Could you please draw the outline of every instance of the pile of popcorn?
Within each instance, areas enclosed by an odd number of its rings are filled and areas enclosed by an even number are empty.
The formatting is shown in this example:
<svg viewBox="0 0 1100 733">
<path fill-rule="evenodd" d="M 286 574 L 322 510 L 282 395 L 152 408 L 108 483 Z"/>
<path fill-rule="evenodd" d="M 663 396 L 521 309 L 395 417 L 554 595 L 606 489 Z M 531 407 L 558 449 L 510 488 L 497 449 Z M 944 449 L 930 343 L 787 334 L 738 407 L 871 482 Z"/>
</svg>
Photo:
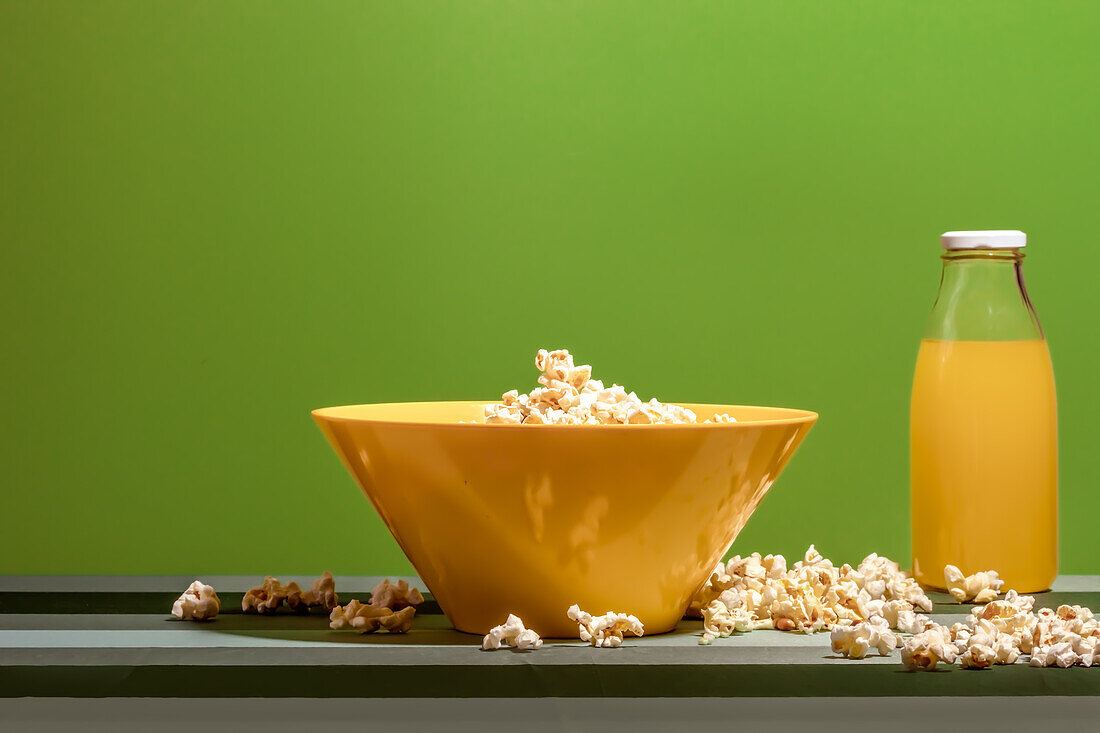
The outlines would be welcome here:
<svg viewBox="0 0 1100 733">
<path fill-rule="evenodd" d="M 654 398 L 645 403 L 634 393 L 617 384 L 606 387 L 602 381 L 591 378 L 593 368 L 589 365 L 576 366 L 572 355 L 565 349 L 551 351 L 539 349 L 534 364 L 542 373 L 537 381 L 543 386 L 523 395 L 514 389 L 503 394 L 501 404 L 486 405 L 484 417 L 486 424 L 554 424 L 577 425 L 676 424 L 694 424 L 700 422 L 694 412 L 681 406 L 661 403 Z M 729 423 L 737 421 L 725 414 L 719 414 L 702 422 L 709 423 Z"/>
<path fill-rule="evenodd" d="M 995 571 L 984 571 L 965 577 L 954 565 L 945 567 L 945 585 L 958 601 L 989 601 L 974 607 L 966 622 L 947 627 L 936 623 L 924 614 L 932 611 L 932 601 L 898 564 L 873 553 L 857 567 L 837 567 L 810 546 L 803 559 L 788 570 L 783 555 L 752 555 L 720 563 L 692 601 L 691 610 L 704 619 L 700 644 L 711 644 L 715 638 L 762 628 L 804 632 L 828 630 L 833 651 L 851 659 L 862 659 L 872 648 L 884 657 L 900 646 L 903 666 L 911 670 L 934 669 L 939 664 L 956 664 L 963 669 L 984 669 L 996 665 L 1014 664 L 1022 655 L 1029 655 L 1030 666 L 1100 666 L 1100 623 L 1089 609 L 1071 604 L 1033 612 L 1034 598 L 1008 590 L 1003 599 L 997 600 L 1003 582 Z"/>
<path fill-rule="evenodd" d="M 774 629 L 810 633 L 840 626 L 854 626 L 878 616 L 889 622 L 891 628 L 914 628 L 917 610 L 931 611 L 932 603 L 916 581 L 900 570 L 898 564 L 876 554 L 869 555 L 856 569 L 847 564 L 838 568 L 811 545 L 802 559 L 788 569 L 786 559 L 781 555 L 734 557 L 726 563 L 720 563 L 692 600 L 691 613 L 702 616 L 704 624 L 703 644 L 739 631 Z"/>
<path fill-rule="evenodd" d="M 274 614 L 285 604 L 295 613 L 307 613 L 316 606 L 329 612 L 330 628 L 335 629 L 349 628 L 366 634 L 383 629 L 395 634 L 410 631 L 415 613 L 415 607 L 424 601 L 423 595 L 403 580 L 395 584 L 385 579 L 373 587 L 368 604 L 353 600 L 345 606 L 339 606 L 333 576 L 327 571 L 305 592 L 295 581 L 283 586 L 277 578 L 266 576 L 262 584 L 247 591 L 242 598 L 242 612 L 266 615 Z M 220 601 L 213 587 L 196 580 L 173 604 L 172 614 L 182 620 L 212 620 L 220 610 Z"/>
</svg>

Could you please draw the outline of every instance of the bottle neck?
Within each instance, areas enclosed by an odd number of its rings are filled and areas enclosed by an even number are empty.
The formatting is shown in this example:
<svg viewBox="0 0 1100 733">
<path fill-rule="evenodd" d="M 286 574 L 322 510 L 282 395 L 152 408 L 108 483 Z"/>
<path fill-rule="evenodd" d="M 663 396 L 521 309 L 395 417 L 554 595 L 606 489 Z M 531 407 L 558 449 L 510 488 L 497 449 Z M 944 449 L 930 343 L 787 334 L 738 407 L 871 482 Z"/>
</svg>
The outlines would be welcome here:
<svg viewBox="0 0 1100 733">
<path fill-rule="evenodd" d="M 1023 253 L 1018 249 L 972 249 L 948 251 L 942 255 L 943 269 L 939 292 L 924 338 L 944 340 L 998 341 L 1039 339 L 1044 336 L 1025 288 L 1022 271 Z"/>
</svg>

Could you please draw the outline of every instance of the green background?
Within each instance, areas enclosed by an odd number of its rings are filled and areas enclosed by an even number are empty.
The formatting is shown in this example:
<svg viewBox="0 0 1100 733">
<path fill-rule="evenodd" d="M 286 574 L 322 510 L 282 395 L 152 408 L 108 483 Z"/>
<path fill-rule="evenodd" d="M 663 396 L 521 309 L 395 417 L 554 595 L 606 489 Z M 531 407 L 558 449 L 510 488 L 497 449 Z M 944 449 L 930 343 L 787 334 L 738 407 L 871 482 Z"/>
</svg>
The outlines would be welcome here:
<svg viewBox="0 0 1100 733">
<path fill-rule="evenodd" d="M 534 349 L 567 346 L 601 376 L 660 399 L 792 406 L 818 410 L 821 420 L 734 547 L 798 555 L 809 541 L 839 561 L 878 551 L 908 562 L 907 410 L 915 352 L 939 279 L 938 233 L 950 228 L 1023 228 L 1030 236 L 1026 274 L 1056 362 L 1061 414 L 1062 573 L 1097 572 L 1095 450 L 1098 264 L 1100 5 L 1092 2 L 484 2 L 19 2 L 0 0 L 0 353 L 3 408 L 0 573 L 407 572 L 410 567 L 307 415 L 310 408 L 356 402 L 480 398 L 534 383 Z M 977 532 L 1027 532 L 1027 506 L 1017 527 L 978 527 Z"/>
</svg>

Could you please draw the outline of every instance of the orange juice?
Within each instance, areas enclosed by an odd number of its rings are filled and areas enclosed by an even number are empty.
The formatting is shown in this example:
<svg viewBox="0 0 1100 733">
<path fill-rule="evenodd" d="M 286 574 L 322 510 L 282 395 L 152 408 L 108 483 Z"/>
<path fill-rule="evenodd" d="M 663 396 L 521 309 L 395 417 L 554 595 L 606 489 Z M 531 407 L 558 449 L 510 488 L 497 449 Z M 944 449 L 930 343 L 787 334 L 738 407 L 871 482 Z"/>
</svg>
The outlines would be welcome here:
<svg viewBox="0 0 1100 733">
<path fill-rule="evenodd" d="M 913 572 L 919 583 L 944 588 L 943 566 L 953 563 L 968 575 L 981 570 L 997 570 L 1008 587 L 1024 593 L 1048 589 L 1057 572 L 1057 435 L 1055 384 L 1047 343 L 1043 338 L 1023 340 L 942 340 L 925 338 L 920 346 L 913 387 L 911 409 L 911 505 Z"/>
</svg>

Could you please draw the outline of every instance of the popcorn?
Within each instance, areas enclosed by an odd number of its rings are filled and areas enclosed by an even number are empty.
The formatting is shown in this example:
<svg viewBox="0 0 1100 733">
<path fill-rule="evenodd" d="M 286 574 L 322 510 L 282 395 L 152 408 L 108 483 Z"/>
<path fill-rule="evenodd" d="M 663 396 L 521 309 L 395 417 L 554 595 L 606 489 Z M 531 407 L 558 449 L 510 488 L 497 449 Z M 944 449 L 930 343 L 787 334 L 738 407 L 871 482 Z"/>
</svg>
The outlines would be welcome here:
<svg viewBox="0 0 1100 733">
<path fill-rule="evenodd" d="M 902 610 L 898 614 L 898 618 L 894 628 L 904 633 L 916 635 L 930 628 L 933 624 L 930 618 L 922 614 L 916 614 L 915 612 Z"/>
<path fill-rule="evenodd" d="M 716 566 L 710 577 L 693 597 L 689 607 L 689 614 L 704 617 L 704 643 L 729 635 L 733 623 L 741 630 L 770 628 L 807 633 L 839 627 L 851 627 L 880 616 L 889 628 L 901 628 L 912 634 L 924 630 L 931 621 L 916 614 L 915 609 L 931 611 L 931 601 L 916 582 L 900 569 L 898 564 L 876 554 L 868 555 L 857 569 L 846 565 L 839 569 L 810 545 L 803 558 L 789 568 L 783 555 L 760 556 L 759 552 L 745 557 L 737 556 Z M 726 606 L 711 604 L 721 598 Z"/>
<path fill-rule="evenodd" d="M 1074 651 L 1078 656 L 1078 664 L 1086 667 L 1090 667 L 1095 663 L 1100 663 L 1100 637 L 1093 636 L 1089 637 L 1080 637 L 1073 642 L 1073 647 Z"/>
<path fill-rule="evenodd" d="M 852 659 L 863 659 L 871 647 L 876 648 L 881 656 L 888 656 L 898 645 L 898 637 L 892 633 L 886 620 L 879 616 L 874 616 L 869 621 L 850 626 L 837 626 L 832 629 L 830 636 L 832 650 Z"/>
<path fill-rule="evenodd" d="M 1000 601 L 996 597 L 1004 582 L 992 570 L 966 578 L 950 566 L 944 575 L 957 589 L 956 598 L 989 602 L 974 606 L 966 622 L 944 628 L 919 611 L 932 612 L 932 600 L 897 563 L 872 552 L 855 569 L 848 564 L 838 568 L 811 545 L 802 559 L 789 568 L 783 555 L 739 555 L 717 565 L 693 598 L 688 611 L 703 618 L 702 646 L 734 633 L 760 629 L 810 632 L 828 628 L 833 651 L 858 660 L 876 648 L 881 656 L 890 654 L 900 643 L 902 662 L 906 669 L 934 669 L 940 664 L 957 664 L 965 670 L 1015 664 L 1022 654 L 1032 653 L 1032 666 L 1090 666 L 1100 663 L 1100 622 L 1088 608 L 1066 605 L 1033 613 L 1034 599 L 1009 589 Z M 891 629 L 911 635 L 904 642 Z M 582 614 L 576 606 L 569 612 Z"/>
<path fill-rule="evenodd" d="M 1055 666 L 1066 668 L 1076 665 L 1080 658 L 1074 651 L 1072 643 L 1067 641 L 1047 646 L 1038 646 L 1034 648 L 1030 656 L 1029 665 L 1035 667 L 1042 667 Z"/>
<path fill-rule="evenodd" d="M 1018 640 L 1007 634 L 998 634 L 992 648 L 995 654 L 995 658 L 994 663 L 1000 665 L 1010 665 L 1016 662 L 1020 654 L 1018 646 Z"/>
<path fill-rule="evenodd" d="M 380 606 L 392 609 L 396 611 L 411 606 L 416 606 L 424 602 L 424 597 L 418 589 L 410 587 L 405 580 L 401 580 L 396 584 L 391 583 L 388 578 L 379 583 L 372 589 L 369 603 L 374 606 Z"/>
<path fill-rule="evenodd" d="M 310 608 L 319 606 L 330 612 L 338 603 L 338 596 L 335 591 L 334 579 L 330 571 L 325 571 L 320 578 L 313 582 L 310 590 L 302 592 L 297 583 L 291 582 L 286 587 L 286 601 L 289 608 L 297 613 L 308 613 Z"/>
<path fill-rule="evenodd" d="M 922 589 L 917 581 L 908 577 L 902 576 L 895 578 L 887 583 L 886 597 L 908 601 L 914 607 L 930 613 L 933 609 L 932 601 Z"/>
<path fill-rule="evenodd" d="M 959 653 L 958 664 L 964 668 L 985 668 L 994 664 L 1014 664 L 1019 655 L 1018 640 L 1010 634 L 1001 632 L 990 620 L 982 619 L 972 625 L 956 624 L 950 630 Z"/>
<path fill-rule="evenodd" d="M 1065 629 L 1071 633 L 1089 636 L 1100 636 L 1100 627 L 1091 610 L 1085 607 L 1074 605 L 1060 605 L 1056 611 L 1057 618 L 1061 620 Z"/>
<path fill-rule="evenodd" d="M 504 393 L 499 404 L 491 404 L 484 407 L 485 424 L 549 424 L 592 425 L 696 424 L 700 421 L 692 410 L 677 405 L 660 403 L 656 398 L 645 403 L 634 393 L 617 384 L 606 388 L 602 380 L 591 379 L 592 369 L 589 365 L 575 365 L 573 357 L 566 349 L 550 351 L 539 349 L 534 364 L 542 373 L 538 379 L 539 386 L 526 395 L 514 389 Z M 707 424 L 734 423 L 735 419 L 722 412 L 702 421 Z"/>
<path fill-rule="evenodd" d="M 1016 634 L 1020 642 L 1020 649 L 1032 655 L 1029 664 L 1040 667 L 1051 666 L 1067 667 L 1076 665 L 1091 666 L 1095 663 L 1100 652 L 1100 626 L 1090 609 L 1079 606 L 1062 605 L 1056 611 L 1045 607 L 1034 614 L 1029 614 L 1032 620 L 1027 632 Z"/>
<path fill-rule="evenodd" d="M 618 647 L 622 644 L 624 634 L 628 631 L 639 637 L 644 636 L 644 626 L 635 616 L 622 613 L 608 612 L 602 616 L 594 617 L 590 614 L 581 610 L 579 605 L 575 604 L 567 610 L 567 614 L 570 619 L 578 623 L 580 639 L 587 642 L 596 647 Z"/>
<path fill-rule="evenodd" d="M 215 618 L 220 610 L 220 600 L 212 586 L 204 584 L 196 579 L 189 587 L 174 603 L 171 610 L 172 615 L 181 620 L 210 620 Z"/>
<path fill-rule="evenodd" d="M 905 640 L 902 646 L 901 657 L 904 668 L 908 670 L 934 670 L 939 662 L 950 664 L 954 662 L 957 654 L 956 648 L 952 642 L 950 631 L 946 628 L 933 623 L 929 628 Z"/>
<path fill-rule="evenodd" d="M 1015 590 L 1008 590 L 1003 600 L 993 601 L 984 606 L 975 606 L 967 620 L 967 624 L 973 627 L 983 620 L 989 621 L 999 632 L 1011 635 L 1020 651 L 1027 653 L 1031 651 L 1034 628 L 1039 618 L 1031 612 L 1035 599 L 1030 596 L 1019 596 Z"/>
<path fill-rule="evenodd" d="M 996 571 L 982 571 L 970 576 L 964 576 L 957 566 L 947 564 L 944 570 L 944 575 L 947 588 L 950 594 L 959 602 L 987 603 L 996 599 L 1004 581 L 1000 579 Z"/>
<path fill-rule="evenodd" d="M 523 651 L 540 649 L 544 642 L 535 631 L 525 628 L 521 619 L 511 613 L 503 625 L 493 627 L 483 640 L 481 650 L 496 650 L 502 647 L 513 647 Z"/>
<path fill-rule="evenodd" d="M 996 662 L 997 656 L 997 652 L 991 647 L 979 644 L 973 644 L 966 647 L 964 651 L 958 655 L 958 663 L 961 668 L 968 669 L 985 669 L 990 667 Z"/>
<path fill-rule="evenodd" d="M 353 598 L 346 606 L 335 606 L 330 615 L 330 628 L 336 630 L 350 628 L 364 634 L 383 629 L 392 633 L 405 633 L 410 630 L 415 612 L 415 608 L 411 606 L 395 611 L 387 607 L 361 603 Z"/>
<path fill-rule="evenodd" d="M 895 599 L 883 603 L 879 614 L 885 619 L 890 628 L 894 629 L 898 628 L 899 616 L 903 613 L 913 613 L 913 607 L 910 602 L 902 599 Z"/>
<path fill-rule="evenodd" d="M 924 611 L 931 612 L 932 602 L 916 581 L 900 570 L 899 564 L 873 552 L 865 558 L 855 570 L 845 566 L 845 572 L 840 575 L 841 579 L 853 582 L 861 589 L 866 591 L 871 599 L 903 600 Z"/>
<path fill-rule="evenodd" d="M 246 592 L 242 600 L 242 611 L 246 613 L 254 613 L 267 614 L 276 612 L 282 605 L 287 596 L 287 588 L 283 587 L 277 579 L 271 576 L 266 576 L 262 585 L 253 588 Z"/>
<path fill-rule="evenodd" d="M 721 599 L 716 599 L 708 605 L 703 614 L 704 641 L 699 643 L 709 643 L 716 637 L 727 637 L 736 632 L 744 632 L 751 631 L 754 627 L 754 622 L 747 610 L 744 606 L 731 608 Z M 722 595 L 727 595 L 732 592 L 728 591 Z"/>
</svg>

